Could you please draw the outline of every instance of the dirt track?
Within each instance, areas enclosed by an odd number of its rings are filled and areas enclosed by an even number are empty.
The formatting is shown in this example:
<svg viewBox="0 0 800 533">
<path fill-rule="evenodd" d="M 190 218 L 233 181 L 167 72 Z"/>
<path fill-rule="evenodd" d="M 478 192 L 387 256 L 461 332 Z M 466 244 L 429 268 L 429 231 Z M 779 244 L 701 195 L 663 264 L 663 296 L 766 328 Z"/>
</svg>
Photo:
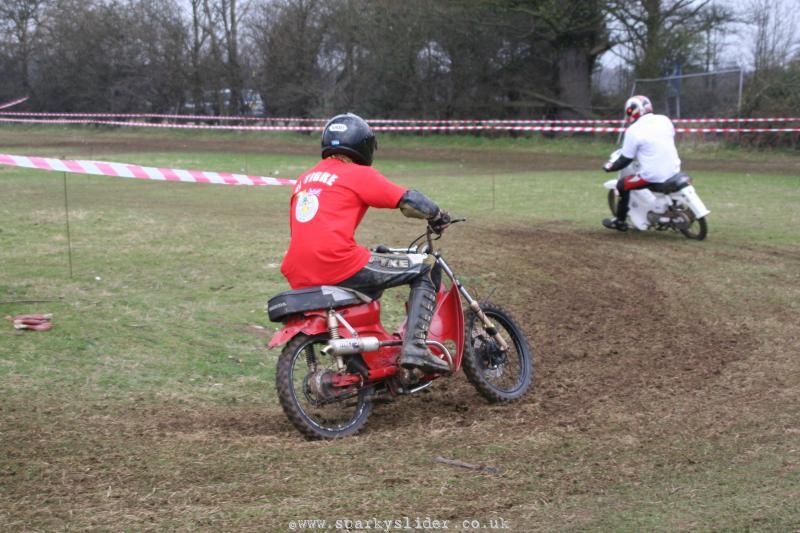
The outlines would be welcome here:
<svg viewBox="0 0 800 533">
<path fill-rule="evenodd" d="M 492 286 L 498 288 L 492 299 L 511 309 L 535 345 L 537 357 L 537 393 L 527 401 L 537 406 L 519 422 L 524 426 L 534 418 L 556 420 L 573 420 L 607 400 L 621 408 L 627 402 L 651 401 L 654 394 L 680 394 L 708 385 L 725 365 L 746 355 L 755 342 L 747 328 L 729 329 L 718 322 L 714 326 L 692 311 L 692 301 L 683 300 L 693 280 L 640 257 L 626 254 L 624 271 L 609 259 L 618 251 L 618 236 L 517 228 L 492 230 L 474 230 L 450 237 L 446 248 L 464 250 L 475 242 L 496 242 L 491 263 L 504 270 L 495 270 Z M 487 267 L 478 258 L 460 256 L 455 261 L 462 271 L 479 272 Z M 479 405 L 481 401 L 470 391 L 462 391 L 465 395 L 452 405 L 470 398 Z M 666 245 L 650 241 L 645 247 Z"/>
<path fill-rule="evenodd" d="M 587 232 L 556 222 L 485 229 L 469 224 L 448 232 L 442 248 L 456 271 L 474 279 L 468 286 L 482 297 L 496 287 L 492 300 L 508 308 L 521 323 L 534 348 L 536 372 L 534 392 L 515 405 L 491 406 L 479 397 L 462 375 L 437 383 L 427 392 L 378 406 L 360 436 L 337 443 L 307 442 L 292 428 L 273 399 L 248 403 L 189 403 L 166 396 L 164 401 L 135 400 L 114 406 L 19 400 L 18 407 L 2 413 L 8 442 L 3 451 L 13 464 L 34 460 L 48 467 L 30 481 L 7 471 L 9 514 L 21 523 L 46 524 L 53 530 L 71 523 L 99 529 L 195 528 L 281 530 L 292 518 L 376 513 L 426 515 L 455 519 L 497 515 L 511 519 L 519 531 L 598 528 L 608 502 L 625 516 L 625 484 L 653 491 L 666 502 L 656 511 L 673 512 L 676 500 L 693 507 L 696 493 L 716 489 L 715 452 L 729 471 L 743 448 L 746 462 L 797 429 L 796 346 L 800 331 L 793 309 L 760 289 L 747 289 L 748 298 L 731 305 L 724 297 L 738 288 L 713 274 L 745 263 L 782 265 L 764 280 L 766 286 L 797 292 L 798 251 L 760 245 L 712 249 L 670 234 L 624 235 L 601 231 Z M 595 159 L 509 152 L 487 161 L 485 153 L 428 149 L 422 153 L 431 160 L 464 161 L 483 172 L 490 166 L 507 170 L 597 168 Z M 188 144 L 115 141 L 91 144 L 92 152 L 187 150 Z M 492 477 L 434 464 L 437 454 L 499 467 L 504 474 Z M 263 152 L 259 143 L 191 142 L 191 149 Z M 396 220 L 389 216 L 374 218 L 373 237 L 395 241 Z M 697 161 L 713 169 L 764 170 L 763 164 Z M 665 525 L 680 529 L 716 528 L 717 521 L 690 521 Z M 796 475 L 796 461 L 788 451 L 777 475 Z M 420 158 L 420 153 L 381 148 L 381 156 Z M 305 146 L 270 144 L 269 149 L 304 155 Z M 727 524 L 758 527 L 758 521 L 737 522 L 726 515 Z M 87 149 L 85 144 L 61 143 L 60 147 Z M 797 171 L 796 162 L 774 172 Z M 734 492 L 754 487 L 743 482 Z M 679 477 L 698 473 L 698 480 Z M 492 243 L 490 250 L 475 243 Z"/>
</svg>

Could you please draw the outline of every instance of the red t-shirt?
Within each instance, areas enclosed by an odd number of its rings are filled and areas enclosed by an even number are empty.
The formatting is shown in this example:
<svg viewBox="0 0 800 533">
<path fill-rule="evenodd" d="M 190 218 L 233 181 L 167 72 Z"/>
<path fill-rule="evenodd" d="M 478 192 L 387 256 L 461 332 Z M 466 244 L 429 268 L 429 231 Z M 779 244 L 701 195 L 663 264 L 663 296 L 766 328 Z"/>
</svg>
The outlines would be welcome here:
<svg viewBox="0 0 800 533">
<path fill-rule="evenodd" d="M 391 182 L 374 168 L 341 161 L 335 158 L 326 158 L 300 176 L 293 190 L 290 207 L 291 242 L 281 266 L 281 271 L 294 289 L 325 284 L 335 284 L 352 276 L 367 264 L 370 256 L 369 250 L 357 244 L 354 237 L 355 230 L 369 207 L 386 208 L 396 208 L 406 189 Z"/>
</svg>

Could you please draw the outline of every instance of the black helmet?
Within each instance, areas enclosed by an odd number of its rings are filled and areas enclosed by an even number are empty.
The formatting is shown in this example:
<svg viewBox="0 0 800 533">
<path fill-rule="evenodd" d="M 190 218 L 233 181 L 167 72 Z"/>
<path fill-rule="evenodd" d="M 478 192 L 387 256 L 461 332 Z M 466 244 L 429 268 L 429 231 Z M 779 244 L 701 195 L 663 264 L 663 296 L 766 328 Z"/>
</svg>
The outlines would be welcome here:
<svg viewBox="0 0 800 533">
<path fill-rule="evenodd" d="M 335 154 L 344 154 L 360 165 L 371 166 L 373 159 L 373 153 L 377 148 L 377 142 L 374 134 L 366 122 L 357 115 L 350 113 L 336 115 L 325 125 L 321 142 L 323 159 Z"/>
</svg>

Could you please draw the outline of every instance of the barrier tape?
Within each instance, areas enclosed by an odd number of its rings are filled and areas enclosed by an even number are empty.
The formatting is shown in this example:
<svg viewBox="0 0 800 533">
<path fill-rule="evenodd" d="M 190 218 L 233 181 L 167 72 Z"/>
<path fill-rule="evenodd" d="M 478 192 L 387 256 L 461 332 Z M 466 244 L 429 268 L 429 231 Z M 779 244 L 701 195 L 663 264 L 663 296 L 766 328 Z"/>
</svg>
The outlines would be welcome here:
<svg viewBox="0 0 800 533">
<path fill-rule="evenodd" d="M 126 113 L 61 113 L 1 111 L 0 115 L 21 117 L 66 118 L 95 118 L 162 119 L 212 121 L 288 122 L 299 123 L 326 123 L 328 119 L 322 118 L 234 116 L 188 115 L 145 113 L 132 114 Z M 623 119 L 397 119 L 375 118 L 367 120 L 371 124 L 406 124 L 429 125 L 474 125 L 549 124 L 619 124 Z M 750 123 L 773 122 L 800 122 L 800 117 L 760 117 L 742 118 L 729 117 L 725 118 L 711 118 L 673 119 L 674 123 L 698 124 L 705 123 Z M 29 99 L 25 97 L 17 101 L 1 105 L 0 110 Z"/>
<path fill-rule="evenodd" d="M 450 120 L 418 119 L 368 119 L 369 124 L 381 123 L 440 124 L 473 124 L 478 125 L 485 124 L 489 125 L 498 124 L 618 124 L 623 123 L 624 119 L 454 119 Z M 772 122 L 800 122 L 800 117 L 748 118 L 729 118 L 722 118 L 671 119 L 673 123 L 749 123 Z M 293 119 L 273 119 L 289 121 Z"/>
<path fill-rule="evenodd" d="M 184 115 L 149 113 L 139 113 L 135 114 L 125 113 L 76 113 L 66 112 L 62 113 L 44 112 L 25 112 L 1 111 L 0 115 L 32 117 L 57 117 L 90 118 L 94 117 L 105 118 L 143 118 L 189 120 L 228 121 L 265 121 L 288 122 L 320 122 L 324 123 L 330 119 L 312 118 L 272 117 L 238 116 L 202 115 Z"/>
<path fill-rule="evenodd" d="M 29 96 L 25 96 L 9 102 L 2 104 L 0 104 L 0 109 L 4 109 L 17 105 L 26 101 L 29 99 Z"/>
<path fill-rule="evenodd" d="M 296 180 L 270 177 L 192 170 L 150 167 L 120 163 L 83 160 L 65 160 L 50 158 L 4 154 L 0 154 L 0 165 L 4 165 L 42 170 L 149 180 L 220 184 L 229 185 L 264 186 L 272 186 L 293 185 Z"/>
<path fill-rule="evenodd" d="M 229 130 L 272 131 L 322 131 L 322 126 L 260 126 L 226 125 L 186 124 L 136 122 L 105 120 L 81 119 L 39 119 L 17 118 L 0 118 L 0 123 L 23 123 L 46 124 L 69 124 L 102 125 L 156 128 L 179 129 L 196 129 Z"/>
<path fill-rule="evenodd" d="M 85 119 L 24 119 L 0 118 L 0 122 L 13 123 L 74 124 L 106 125 L 113 126 L 173 129 L 236 130 L 243 131 L 321 132 L 322 126 L 277 126 L 213 125 L 112 121 Z M 438 126 L 434 125 L 384 126 L 373 126 L 373 131 L 398 132 L 446 132 L 491 131 L 544 132 L 601 133 L 618 133 L 626 131 L 624 127 L 580 126 L 552 126 L 500 125 L 481 124 L 477 125 L 454 125 Z M 674 129 L 678 133 L 793 133 L 800 132 L 800 128 L 687 128 L 679 127 Z"/>
</svg>

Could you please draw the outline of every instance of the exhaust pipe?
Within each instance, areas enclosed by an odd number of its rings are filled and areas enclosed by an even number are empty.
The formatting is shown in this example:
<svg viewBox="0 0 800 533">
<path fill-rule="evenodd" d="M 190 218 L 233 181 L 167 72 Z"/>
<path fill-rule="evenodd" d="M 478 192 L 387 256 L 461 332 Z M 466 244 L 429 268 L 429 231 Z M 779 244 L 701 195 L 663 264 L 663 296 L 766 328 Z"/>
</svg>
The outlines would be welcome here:
<svg viewBox="0 0 800 533">
<path fill-rule="evenodd" d="M 354 338 L 333 339 L 329 340 L 326 346 L 322 348 L 322 352 L 329 356 L 346 355 L 368 352 L 376 351 L 381 348 L 382 342 L 376 337 L 352 337 Z"/>
</svg>

